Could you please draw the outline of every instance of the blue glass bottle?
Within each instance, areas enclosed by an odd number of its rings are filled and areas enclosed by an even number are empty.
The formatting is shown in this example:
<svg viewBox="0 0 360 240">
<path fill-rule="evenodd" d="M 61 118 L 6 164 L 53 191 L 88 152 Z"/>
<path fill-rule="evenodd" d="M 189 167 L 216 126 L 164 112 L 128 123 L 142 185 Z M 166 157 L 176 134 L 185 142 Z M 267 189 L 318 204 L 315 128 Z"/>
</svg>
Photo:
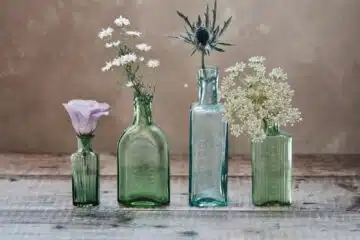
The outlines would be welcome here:
<svg viewBox="0 0 360 240">
<path fill-rule="evenodd" d="M 228 164 L 228 123 L 223 119 L 224 107 L 219 101 L 219 73 L 217 67 L 207 67 L 198 71 L 198 102 L 192 104 L 190 108 L 190 126 L 189 159 L 189 206 L 206 207 L 227 206 Z"/>
</svg>

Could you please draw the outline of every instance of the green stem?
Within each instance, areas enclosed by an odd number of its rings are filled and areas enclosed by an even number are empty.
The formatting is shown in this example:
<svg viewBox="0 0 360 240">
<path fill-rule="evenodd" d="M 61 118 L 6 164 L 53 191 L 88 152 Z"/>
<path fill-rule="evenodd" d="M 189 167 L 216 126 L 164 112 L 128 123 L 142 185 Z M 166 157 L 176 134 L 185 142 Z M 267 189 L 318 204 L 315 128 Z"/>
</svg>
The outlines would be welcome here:
<svg viewBox="0 0 360 240">
<path fill-rule="evenodd" d="M 205 73 L 205 54 L 203 50 L 201 53 L 201 67 L 204 71 Z"/>
<path fill-rule="evenodd" d="M 207 78 L 206 74 L 205 65 L 205 52 L 203 51 L 201 51 L 201 68 L 203 69 L 204 77 Z"/>
</svg>

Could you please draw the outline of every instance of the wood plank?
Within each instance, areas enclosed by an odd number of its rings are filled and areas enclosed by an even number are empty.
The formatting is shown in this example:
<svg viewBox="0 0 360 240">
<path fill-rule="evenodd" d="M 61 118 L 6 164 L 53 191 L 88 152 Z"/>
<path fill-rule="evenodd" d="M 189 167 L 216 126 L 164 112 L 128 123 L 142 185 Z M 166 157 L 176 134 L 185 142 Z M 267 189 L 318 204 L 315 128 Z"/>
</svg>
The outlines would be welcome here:
<svg viewBox="0 0 360 240">
<path fill-rule="evenodd" d="M 251 180 L 248 178 L 237 178 L 229 178 L 229 197 L 230 203 L 229 207 L 225 208 L 205 209 L 216 211 L 265 211 L 285 211 L 289 212 L 300 211 L 325 211 L 356 212 L 360 212 L 360 178 L 351 177 L 345 178 L 298 178 L 294 180 L 293 187 L 293 194 L 294 204 L 290 207 L 284 207 L 264 208 L 254 207 L 251 202 Z M 4 210 L 19 209 L 49 210 L 66 209 L 72 209 L 71 198 L 71 180 L 21 180 L 14 181 L 0 180 L 0 196 L 0 209 Z M 204 211 L 197 208 L 190 208 L 187 206 L 188 194 L 187 196 L 188 183 L 187 178 L 181 177 L 173 177 L 171 183 L 171 205 L 161 210 L 167 211 L 180 210 L 189 210 Z M 116 200 L 116 179 L 105 179 L 101 181 L 101 205 L 98 209 L 117 209 L 118 207 Z"/>
<path fill-rule="evenodd" d="M 28 239 L 32 240 L 65 239 L 73 240 L 80 239 L 106 240 L 119 239 L 154 239 L 158 240 L 181 239 L 231 239 L 235 240 L 250 239 L 274 239 L 278 240 L 287 239 L 357 239 L 360 235 L 360 177 L 334 177 L 294 178 L 294 205 L 290 207 L 261 208 L 252 206 L 250 196 L 251 182 L 248 177 L 233 177 L 229 179 L 229 185 L 230 207 L 209 209 L 189 208 L 187 204 L 187 177 L 172 177 L 172 201 L 170 206 L 164 208 L 150 209 L 135 209 L 119 207 L 116 201 L 116 185 L 115 178 L 104 178 L 101 183 L 101 205 L 93 208 L 73 208 L 71 204 L 71 189 L 70 180 L 43 179 L 35 180 L 14 179 L 10 181 L 5 179 L 0 180 L 0 223 L 1 239 L 7 240 Z"/>
<path fill-rule="evenodd" d="M 1 232 L 1 239 L 8 240 L 28 239 L 33 240 L 65 239 L 72 240 L 82 239 L 104 240 L 117 240 L 121 239 L 126 240 L 137 239 L 156 240 L 191 239 L 211 240 L 214 239 L 243 240 L 241 239 L 262 240 L 266 239 L 283 240 L 304 240 L 308 239 L 327 240 L 339 239 L 354 240 L 359 239 L 360 221 L 358 216 L 334 215 L 318 218 L 279 216 L 263 216 L 240 214 L 230 212 L 226 214 L 213 214 L 209 216 L 194 217 L 194 215 L 184 215 L 180 217 L 177 215 L 162 215 L 152 214 L 153 212 L 138 212 L 124 222 L 121 214 L 113 214 L 113 218 L 108 218 L 100 223 L 91 221 L 89 218 L 83 218 L 84 221 L 80 222 L 76 220 L 58 224 L 44 223 L 46 224 L 1 224 L 0 228 Z"/>
<path fill-rule="evenodd" d="M 70 176 L 70 170 L 69 155 L 56 156 L 52 155 L 26 154 L 0 154 L 0 176 L 6 177 L 14 175 L 21 176 L 31 176 L 36 177 L 40 175 L 45 176 L 58 176 L 62 175 L 66 176 Z M 293 157 L 293 176 L 360 176 L 360 155 L 339 155 L 325 154 L 321 155 L 315 154 L 295 154 Z M 229 176 L 251 176 L 251 163 L 249 155 L 239 155 L 237 156 L 231 156 L 229 162 Z M 171 155 L 171 171 L 173 176 L 184 176 L 188 175 L 188 164 L 187 155 Z M 116 175 L 116 160 L 115 156 L 106 154 L 101 154 L 101 175 L 111 176 Z"/>
</svg>

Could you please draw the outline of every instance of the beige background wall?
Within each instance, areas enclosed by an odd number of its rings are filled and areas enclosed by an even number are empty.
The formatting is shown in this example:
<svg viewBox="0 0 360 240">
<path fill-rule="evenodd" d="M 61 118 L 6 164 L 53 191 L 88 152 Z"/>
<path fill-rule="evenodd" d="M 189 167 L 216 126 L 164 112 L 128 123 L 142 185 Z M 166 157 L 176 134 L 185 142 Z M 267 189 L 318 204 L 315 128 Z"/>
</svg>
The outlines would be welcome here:
<svg viewBox="0 0 360 240">
<path fill-rule="evenodd" d="M 154 104 L 154 118 L 167 134 L 174 153 L 186 153 L 188 148 L 188 110 L 190 103 L 195 101 L 196 93 L 195 76 L 200 57 L 189 57 L 190 49 L 181 42 L 170 40 L 163 36 L 182 31 L 183 23 L 175 14 L 176 8 L 193 18 L 205 7 L 205 0 L 188 0 L 178 1 L 156 0 L 1 0 L 0 8 L 0 152 L 68 153 L 75 149 L 75 137 L 66 113 L 61 103 L 73 98 L 90 98 L 107 102 L 113 107 L 111 116 L 100 119 L 95 145 L 99 152 L 115 152 L 116 141 L 126 126 L 130 124 L 132 116 L 131 95 L 127 89 L 121 89 L 116 83 L 120 75 L 115 73 L 102 73 L 100 69 L 108 55 L 96 33 L 121 14 L 130 18 L 134 26 L 145 34 L 148 43 L 153 46 L 155 56 L 161 60 L 161 68 L 154 76 L 158 82 L 156 98 Z M 294 136 L 294 153 L 360 153 L 360 25 L 360 0 L 274 0 L 270 1 L 256 0 L 219 0 L 220 21 L 232 14 L 233 22 L 223 40 L 238 45 L 224 54 L 217 54 L 206 60 L 211 64 L 218 64 L 221 69 L 253 55 L 263 55 L 268 57 L 268 67 L 281 66 L 288 72 L 289 80 L 296 92 L 294 103 L 304 114 L 304 123 L 287 130 Z M 249 153 L 249 147 L 246 138 L 231 138 L 231 153 Z M 190 87 L 184 88 L 185 82 Z"/>
</svg>

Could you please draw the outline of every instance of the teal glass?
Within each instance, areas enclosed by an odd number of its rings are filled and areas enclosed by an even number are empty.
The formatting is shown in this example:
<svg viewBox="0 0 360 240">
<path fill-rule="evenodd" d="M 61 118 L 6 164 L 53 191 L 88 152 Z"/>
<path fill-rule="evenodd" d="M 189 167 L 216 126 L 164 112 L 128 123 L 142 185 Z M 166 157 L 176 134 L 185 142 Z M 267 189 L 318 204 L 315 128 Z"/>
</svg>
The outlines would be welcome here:
<svg viewBox="0 0 360 240">
<path fill-rule="evenodd" d="M 285 133 L 281 132 L 278 125 L 270 125 L 264 120 L 264 128 L 267 135 L 263 142 L 252 142 L 252 200 L 254 205 L 259 206 L 290 205 L 292 201 L 292 138 Z"/>
<path fill-rule="evenodd" d="M 219 75 L 217 67 L 207 67 L 198 71 L 198 102 L 192 104 L 190 108 L 190 128 L 189 151 L 189 205 L 196 207 L 208 207 L 227 206 L 228 202 L 227 190 L 228 186 L 228 122 L 222 118 L 225 111 L 224 106 L 219 101 Z"/>
<path fill-rule="evenodd" d="M 134 107 L 133 125 L 127 128 L 118 141 L 117 154 L 117 191 L 118 203 L 130 207 L 147 207 L 164 206 L 170 204 L 170 169 L 169 146 L 167 142 L 166 137 L 162 130 L 154 124 L 152 116 L 152 98 L 150 98 L 135 94 L 133 103 Z"/>
<path fill-rule="evenodd" d="M 77 136 L 78 150 L 74 153 L 71 156 L 72 182 L 72 191 L 73 205 L 81 207 L 82 206 L 95 206 L 99 204 L 100 198 L 99 189 L 100 191 L 99 178 L 99 155 L 92 150 L 92 146 L 91 144 L 93 136 L 91 135 L 85 135 L 81 136 Z"/>
</svg>

